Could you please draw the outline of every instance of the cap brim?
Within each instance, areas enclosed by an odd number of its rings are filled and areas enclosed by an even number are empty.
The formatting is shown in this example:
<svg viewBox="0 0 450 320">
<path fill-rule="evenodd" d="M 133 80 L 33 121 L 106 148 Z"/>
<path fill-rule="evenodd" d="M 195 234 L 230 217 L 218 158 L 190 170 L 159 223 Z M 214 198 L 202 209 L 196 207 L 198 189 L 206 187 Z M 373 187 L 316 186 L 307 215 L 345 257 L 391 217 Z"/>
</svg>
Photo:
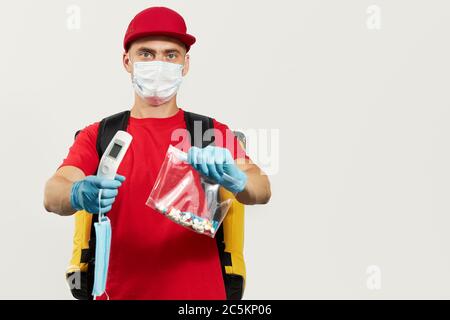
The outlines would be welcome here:
<svg viewBox="0 0 450 320">
<path fill-rule="evenodd" d="M 125 41 L 124 46 L 125 51 L 129 51 L 128 50 L 131 45 L 131 43 L 141 38 L 160 35 L 161 36 L 166 36 L 174 38 L 185 44 L 187 51 L 189 51 L 190 47 L 196 42 L 196 38 L 194 36 L 187 34 L 183 34 L 171 32 L 163 31 L 154 31 L 150 32 L 138 32 L 128 39 Z"/>
</svg>

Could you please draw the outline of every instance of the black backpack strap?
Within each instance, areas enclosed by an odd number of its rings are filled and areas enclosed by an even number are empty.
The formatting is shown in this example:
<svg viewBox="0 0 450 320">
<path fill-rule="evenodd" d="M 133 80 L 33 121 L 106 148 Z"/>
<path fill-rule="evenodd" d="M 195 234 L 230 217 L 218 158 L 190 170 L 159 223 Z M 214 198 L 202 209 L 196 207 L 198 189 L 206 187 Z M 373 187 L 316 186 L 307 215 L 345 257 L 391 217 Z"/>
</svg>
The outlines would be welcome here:
<svg viewBox="0 0 450 320">
<path fill-rule="evenodd" d="M 105 118 L 100 121 L 98 129 L 98 134 L 96 144 L 96 149 L 100 160 L 109 143 L 118 130 L 126 131 L 130 114 L 130 110 L 127 110 L 110 116 Z M 81 130 L 77 130 L 74 136 L 75 140 Z"/>
<path fill-rule="evenodd" d="M 127 110 L 122 112 L 112 115 L 101 120 L 98 130 L 97 143 L 96 147 L 98 155 L 100 160 L 107 147 L 112 139 L 116 133 L 120 130 L 126 131 L 130 114 L 130 110 Z"/>
<path fill-rule="evenodd" d="M 191 145 L 196 147 L 203 148 L 209 145 L 214 143 L 215 138 L 213 134 L 209 137 L 206 135 L 205 137 L 205 132 L 210 129 L 214 129 L 213 119 L 209 117 L 194 113 L 185 111 L 184 114 L 185 119 L 186 127 L 190 135 Z"/>
<path fill-rule="evenodd" d="M 98 133 L 96 143 L 96 147 L 99 158 L 99 164 L 103 154 L 108 146 L 110 142 L 116 133 L 120 130 L 126 131 L 130 114 L 129 110 L 124 111 L 105 118 L 100 121 L 98 129 Z M 94 228 L 92 222 L 91 234 L 91 238 L 95 236 Z M 93 217 L 93 222 L 98 222 L 98 215 L 94 214 Z M 93 258 L 91 253 L 91 259 Z M 94 248 L 95 251 L 95 245 Z"/>
<path fill-rule="evenodd" d="M 232 266 L 231 254 L 225 251 L 225 245 L 223 225 L 222 223 L 216 233 L 215 238 L 221 265 L 222 273 L 227 300 L 238 300 L 242 299 L 243 287 L 243 280 L 242 276 L 226 274 L 225 266 Z M 203 148 L 214 143 L 215 138 L 214 134 L 210 138 L 205 132 L 210 129 L 214 129 L 213 119 L 205 116 L 189 112 L 185 112 L 185 118 L 186 126 L 191 138 L 191 145 Z M 213 134 L 214 131 L 210 132 Z"/>
</svg>

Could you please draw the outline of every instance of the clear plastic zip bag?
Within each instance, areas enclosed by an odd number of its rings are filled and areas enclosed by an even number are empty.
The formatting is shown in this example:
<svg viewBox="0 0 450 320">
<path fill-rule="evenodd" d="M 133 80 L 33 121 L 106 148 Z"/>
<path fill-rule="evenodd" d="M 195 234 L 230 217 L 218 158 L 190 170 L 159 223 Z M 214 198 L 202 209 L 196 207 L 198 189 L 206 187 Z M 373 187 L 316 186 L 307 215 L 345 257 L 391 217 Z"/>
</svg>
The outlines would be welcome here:
<svg viewBox="0 0 450 320">
<path fill-rule="evenodd" d="M 147 200 L 146 205 L 156 210 L 178 224 L 196 232 L 207 236 L 214 237 L 227 213 L 231 205 L 232 200 L 228 199 L 224 201 L 220 201 L 219 196 L 219 191 L 220 185 L 208 178 L 203 176 L 194 169 L 187 161 L 187 154 L 172 146 L 169 146 L 166 156 L 150 194 Z"/>
</svg>

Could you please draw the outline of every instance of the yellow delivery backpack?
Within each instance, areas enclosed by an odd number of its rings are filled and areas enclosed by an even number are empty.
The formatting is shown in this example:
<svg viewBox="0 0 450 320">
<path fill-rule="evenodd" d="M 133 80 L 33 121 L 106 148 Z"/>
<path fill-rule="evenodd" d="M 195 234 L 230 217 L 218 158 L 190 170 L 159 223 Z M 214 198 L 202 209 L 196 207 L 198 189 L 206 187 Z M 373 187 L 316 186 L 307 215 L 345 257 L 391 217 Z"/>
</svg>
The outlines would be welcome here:
<svg viewBox="0 0 450 320">
<path fill-rule="evenodd" d="M 241 299 L 245 288 L 246 271 L 243 253 L 244 249 L 244 205 L 237 201 L 232 193 L 221 187 L 219 193 L 220 200 L 232 199 L 232 203 L 224 220 L 215 237 L 220 258 L 227 299 L 234 300 Z M 72 294 L 78 300 L 91 300 L 94 278 L 95 256 L 95 234 L 92 223 L 97 222 L 98 215 L 91 214 L 84 210 L 75 212 L 75 229 L 73 239 L 72 257 L 66 273 L 66 279 Z M 109 143 L 117 131 L 127 129 L 130 111 L 128 110 L 105 118 L 100 122 L 99 127 L 96 147 L 100 160 Z M 185 111 L 185 123 L 191 137 L 191 145 L 203 148 L 212 142 L 203 140 L 203 133 L 213 127 L 213 120 L 208 117 Z M 194 133 L 194 126 L 195 122 L 201 122 L 202 136 L 198 138 Z M 234 132 L 241 144 L 245 149 L 245 136 L 239 132 Z M 75 138 L 80 131 L 76 131 Z"/>
</svg>

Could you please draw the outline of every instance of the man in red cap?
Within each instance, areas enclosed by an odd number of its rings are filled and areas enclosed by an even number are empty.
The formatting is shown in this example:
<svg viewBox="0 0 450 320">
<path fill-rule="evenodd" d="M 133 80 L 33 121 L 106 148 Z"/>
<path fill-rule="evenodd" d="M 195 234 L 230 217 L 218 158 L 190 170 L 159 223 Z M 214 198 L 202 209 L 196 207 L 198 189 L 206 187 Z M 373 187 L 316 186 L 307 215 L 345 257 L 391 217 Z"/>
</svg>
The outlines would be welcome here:
<svg viewBox="0 0 450 320">
<path fill-rule="evenodd" d="M 133 136 L 133 140 L 119 168 L 119 174 L 114 181 L 95 177 L 99 161 L 96 146 L 99 122 L 87 126 L 79 133 L 67 156 L 46 185 L 44 203 L 46 210 L 62 215 L 71 215 L 78 210 L 87 210 L 91 213 L 107 212 L 113 229 L 106 289 L 108 297 L 112 299 L 224 299 L 228 297 L 215 239 L 197 234 L 174 223 L 145 204 L 170 144 L 188 152 L 188 161 L 200 173 L 213 179 L 235 194 L 238 201 L 247 205 L 268 203 L 271 195 L 268 177 L 252 162 L 236 142 L 236 138 L 226 125 L 214 120 L 215 146 L 201 149 L 191 146 L 188 139 L 173 141 L 173 133 L 177 130 L 186 128 L 184 112 L 177 104 L 177 92 L 183 77 L 189 72 L 189 49 L 195 42 L 195 38 L 187 33 L 184 19 L 173 10 L 163 7 L 153 7 L 140 12 L 129 24 L 124 41 L 123 65 L 130 74 L 135 92 L 135 101 L 129 117 L 127 131 Z M 223 178 L 224 173 L 234 178 L 234 184 Z"/>
</svg>

